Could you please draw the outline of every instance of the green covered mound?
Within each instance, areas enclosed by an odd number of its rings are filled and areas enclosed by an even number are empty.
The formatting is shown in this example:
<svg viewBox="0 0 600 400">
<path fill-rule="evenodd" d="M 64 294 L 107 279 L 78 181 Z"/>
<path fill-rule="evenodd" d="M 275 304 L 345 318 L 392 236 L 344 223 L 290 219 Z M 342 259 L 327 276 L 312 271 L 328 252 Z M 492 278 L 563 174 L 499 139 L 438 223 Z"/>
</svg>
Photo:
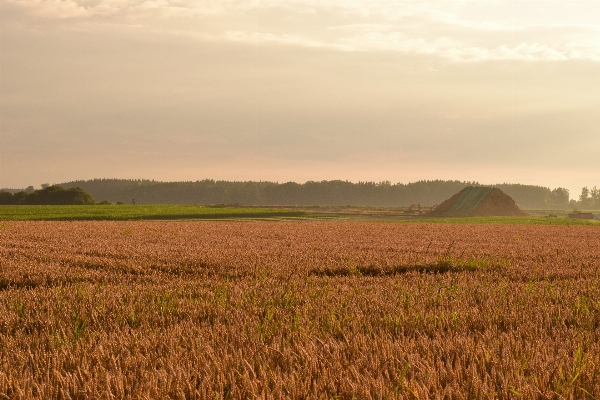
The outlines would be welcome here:
<svg viewBox="0 0 600 400">
<path fill-rule="evenodd" d="M 476 187 L 470 186 L 465 188 L 444 202 L 428 213 L 429 216 L 442 217 L 458 217 L 481 216 L 526 216 L 527 214 L 520 210 L 513 199 L 497 188 L 489 187 Z"/>
</svg>

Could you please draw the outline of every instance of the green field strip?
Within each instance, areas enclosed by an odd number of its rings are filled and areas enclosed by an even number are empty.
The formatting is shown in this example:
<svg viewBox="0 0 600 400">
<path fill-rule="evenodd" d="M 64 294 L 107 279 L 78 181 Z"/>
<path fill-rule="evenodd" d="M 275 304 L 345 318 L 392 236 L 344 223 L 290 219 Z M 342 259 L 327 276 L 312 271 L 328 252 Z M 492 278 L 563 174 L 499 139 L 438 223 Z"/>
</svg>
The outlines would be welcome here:
<svg viewBox="0 0 600 400">
<path fill-rule="evenodd" d="M 83 205 L 79 206 L 0 206 L 0 221 L 38 220 L 157 220 L 208 219 L 270 218 L 303 217 L 309 214 L 304 211 L 261 208 L 241 208 L 173 205 L 142 205 L 138 206 L 128 205 Z"/>
</svg>

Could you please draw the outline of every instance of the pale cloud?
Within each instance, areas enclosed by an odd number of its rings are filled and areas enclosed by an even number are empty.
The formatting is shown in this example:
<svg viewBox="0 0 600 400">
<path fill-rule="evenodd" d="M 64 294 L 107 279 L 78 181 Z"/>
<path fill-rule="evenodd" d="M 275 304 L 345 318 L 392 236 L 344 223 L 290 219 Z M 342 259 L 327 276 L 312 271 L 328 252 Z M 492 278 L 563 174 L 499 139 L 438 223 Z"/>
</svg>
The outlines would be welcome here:
<svg viewBox="0 0 600 400">
<path fill-rule="evenodd" d="M 260 44 L 268 43 L 269 44 L 290 45 L 307 47 L 312 48 L 326 48 L 344 51 L 352 51 L 357 49 L 349 45 L 339 44 L 307 39 L 300 36 L 290 35 L 286 34 L 278 35 L 268 33 L 235 31 L 228 31 L 221 37 L 227 41 L 247 43 Z"/>
<path fill-rule="evenodd" d="M 64 19 L 82 17 L 86 16 L 86 9 L 74 1 L 50 0 L 34 0 L 30 1 L 18 0 L 9 0 L 2 4 L 4 8 L 12 6 L 23 10 L 38 18 L 46 19 Z"/>
<path fill-rule="evenodd" d="M 542 61 L 561 61 L 573 59 L 600 61 L 600 24 L 586 23 L 560 23 L 560 14 L 538 21 L 532 18 L 515 18 L 515 1 L 394 1 L 262 0 L 246 1 L 222 0 L 5 0 L 3 7 L 14 7 L 26 11 L 31 18 L 53 20 L 81 26 L 88 20 L 93 20 L 96 25 L 104 18 L 105 23 L 142 26 L 167 34 L 180 34 L 184 31 L 197 40 L 216 40 L 263 45 L 295 46 L 347 51 L 399 52 L 435 56 L 454 62 L 475 62 L 501 60 Z M 600 13 L 598 2 L 571 2 L 587 6 Z M 552 2 L 544 2 L 557 9 L 573 10 L 568 4 L 561 7 Z M 305 18 L 289 19 L 302 14 L 310 14 Z M 520 7 L 537 3 L 519 2 Z"/>
</svg>

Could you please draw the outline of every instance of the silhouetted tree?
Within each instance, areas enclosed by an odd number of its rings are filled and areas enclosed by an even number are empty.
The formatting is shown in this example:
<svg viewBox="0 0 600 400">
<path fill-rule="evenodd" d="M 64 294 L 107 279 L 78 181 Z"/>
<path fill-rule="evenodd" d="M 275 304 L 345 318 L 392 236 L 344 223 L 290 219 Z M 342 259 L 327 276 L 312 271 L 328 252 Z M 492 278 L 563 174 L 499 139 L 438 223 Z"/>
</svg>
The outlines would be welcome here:
<svg viewBox="0 0 600 400">
<path fill-rule="evenodd" d="M 547 202 L 546 203 L 549 208 L 566 209 L 569 207 L 569 193 L 568 189 L 562 188 L 557 188 L 552 190 Z"/>
<path fill-rule="evenodd" d="M 29 194 L 28 193 L 24 191 L 22 191 L 15 193 L 13 196 L 13 204 L 25 204 L 25 198 L 26 200 Z"/>
<path fill-rule="evenodd" d="M 0 191 L 0 204 L 3 205 L 9 205 L 13 204 L 14 201 L 13 194 L 9 192 L 2 190 L 4 191 Z"/>
<path fill-rule="evenodd" d="M 590 191 L 590 196 L 593 203 L 592 206 L 596 208 L 600 208 L 600 189 L 598 189 L 595 185 Z"/>
<path fill-rule="evenodd" d="M 590 197 L 590 191 L 587 186 L 583 187 L 577 204 L 580 209 L 592 209 L 594 206 L 594 201 L 593 197 Z"/>
</svg>

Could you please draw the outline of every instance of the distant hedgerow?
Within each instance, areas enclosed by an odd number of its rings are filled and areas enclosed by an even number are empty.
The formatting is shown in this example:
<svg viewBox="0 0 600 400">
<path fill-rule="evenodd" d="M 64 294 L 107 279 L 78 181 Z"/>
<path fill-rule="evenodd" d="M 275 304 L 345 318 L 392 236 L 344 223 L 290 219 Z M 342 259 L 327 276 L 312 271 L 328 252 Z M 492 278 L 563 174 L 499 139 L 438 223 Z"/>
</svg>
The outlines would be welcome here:
<svg viewBox="0 0 600 400">
<path fill-rule="evenodd" d="M 92 196 L 79 187 L 69 189 L 65 189 L 57 185 L 52 185 L 39 190 L 36 190 L 30 193 L 23 191 L 13 194 L 6 191 L 0 191 L 0 204 L 5 205 L 79 205 L 94 204 L 95 202 Z"/>
</svg>

